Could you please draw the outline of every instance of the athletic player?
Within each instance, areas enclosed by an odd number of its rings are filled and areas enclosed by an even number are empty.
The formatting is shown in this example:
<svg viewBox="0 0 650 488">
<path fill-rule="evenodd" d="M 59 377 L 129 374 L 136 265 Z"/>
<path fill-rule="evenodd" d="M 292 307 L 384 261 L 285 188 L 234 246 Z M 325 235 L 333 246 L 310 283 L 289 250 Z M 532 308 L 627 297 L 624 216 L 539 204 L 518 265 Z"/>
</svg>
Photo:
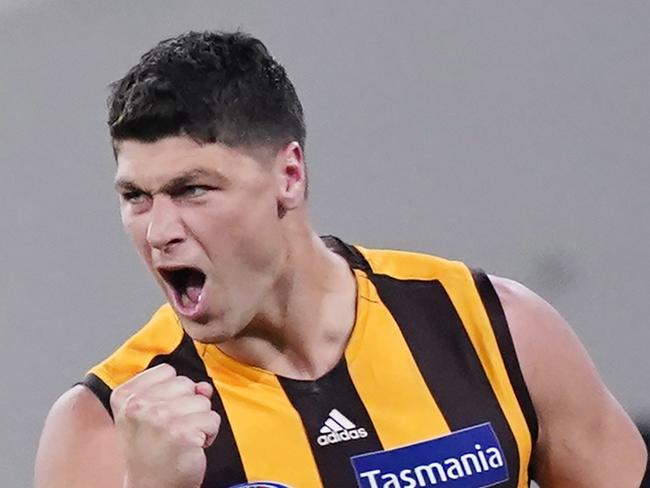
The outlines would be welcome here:
<svg viewBox="0 0 650 488">
<path fill-rule="evenodd" d="M 35 481 L 38 488 L 180 488 L 248 486 L 311 488 L 461 486 L 527 487 L 532 476 L 543 487 L 638 487 L 648 458 L 641 437 L 627 415 L 605 387 L 577 338 L 552 307 L 520 284 L 432 256 L 355 247 L 333 237 L 318 238 L 309 223 L 302 109 L 289 78 L 260 41 L 243 34 L 189 33 L 160 43 L 111 88 L 109 123 L 117 166 L 116 183 L 124 227 L 169 302 L 154 314 L 150 322 L 55 403 L 46 422 L 37 456 Z"/>
</svg>

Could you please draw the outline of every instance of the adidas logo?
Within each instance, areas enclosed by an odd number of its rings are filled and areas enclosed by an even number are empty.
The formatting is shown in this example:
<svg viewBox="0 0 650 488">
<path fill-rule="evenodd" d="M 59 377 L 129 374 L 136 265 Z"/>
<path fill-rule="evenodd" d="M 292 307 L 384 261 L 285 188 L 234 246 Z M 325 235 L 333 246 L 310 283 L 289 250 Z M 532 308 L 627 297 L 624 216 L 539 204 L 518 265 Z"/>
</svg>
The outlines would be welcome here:
<svg viewBox="0 0 650 488">
<path fill-rule="evenodd" d="M 332 409 L 320 430 L 321 435 L 317 439 L 318 444 L 322 446 L 328 445 L 360 438 L 364 438 L 368 436 L 367 431 L 363 428 L 359 428 L 352 422 L 336 409 Z"/>
</svg>

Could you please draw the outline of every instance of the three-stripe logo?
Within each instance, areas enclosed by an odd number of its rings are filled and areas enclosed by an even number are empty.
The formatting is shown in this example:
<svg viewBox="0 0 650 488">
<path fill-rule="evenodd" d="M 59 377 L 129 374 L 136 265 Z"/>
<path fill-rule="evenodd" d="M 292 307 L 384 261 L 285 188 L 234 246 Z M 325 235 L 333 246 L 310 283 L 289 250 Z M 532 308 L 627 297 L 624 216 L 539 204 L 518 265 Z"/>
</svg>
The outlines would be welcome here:
<svg viewBox="0 0 650 488">
<path fill-rule="evenodd" d="M 318 444 L 322 446 L 368 437 L 367 431 L 363 428 L 359 428 L 339 411 L 336 409 L 332 409 L 320 430 L 321 435 L 317 439 Z"/>
</svg>

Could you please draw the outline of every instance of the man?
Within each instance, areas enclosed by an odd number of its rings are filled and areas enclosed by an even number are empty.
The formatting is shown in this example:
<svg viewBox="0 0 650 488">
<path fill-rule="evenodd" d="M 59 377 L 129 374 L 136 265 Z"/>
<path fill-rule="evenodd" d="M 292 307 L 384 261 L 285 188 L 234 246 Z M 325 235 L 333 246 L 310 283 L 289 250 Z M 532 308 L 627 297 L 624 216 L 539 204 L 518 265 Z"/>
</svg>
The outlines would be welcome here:
<svg viewBox="0 0 650 488">
<path fill-rule="evenodd" d="M 109 123 L 117 165 L 116 183 L 124 226 L 169 301 L 150 322 L 55 403 L 46 422 L 36 462 L 37 488 L 181 488 L 241 486 L 311 488 L 455 486 L 527 487 L 532 476 L 543 487 L 639 487 L 647 456 L 639 433 L 602 383 L 582 346 L 559 315 L 543 300 L 519 284 L 436 257 L 351 246 L 334 237 L 318 238 L 309 224 L 304 148 L 305 132 L 301 105 L 283 68 L 271 58 L 262 42 L 243 34 L 191 33 L 161 42 L 111 88 Z"/>
</svg>

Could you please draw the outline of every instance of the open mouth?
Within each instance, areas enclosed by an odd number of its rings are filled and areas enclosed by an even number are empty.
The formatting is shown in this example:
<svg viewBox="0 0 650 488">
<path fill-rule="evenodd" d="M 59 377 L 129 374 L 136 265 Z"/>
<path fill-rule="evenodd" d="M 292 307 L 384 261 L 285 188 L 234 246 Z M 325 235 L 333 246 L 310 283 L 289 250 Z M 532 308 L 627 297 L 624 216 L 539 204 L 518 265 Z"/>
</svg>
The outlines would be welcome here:
<svg viewBox="0 0 650 488">
<path fill-rule="evenodd" d="M 186 267 L 183 268 L 160 270 L 161 275 L 173 291 L 173 296 L 175 304 L 181 313 L 192 315 L 198 308 L 202 295 L 206 279 L 206 275 L 199 268 Z"/>
</svg>

